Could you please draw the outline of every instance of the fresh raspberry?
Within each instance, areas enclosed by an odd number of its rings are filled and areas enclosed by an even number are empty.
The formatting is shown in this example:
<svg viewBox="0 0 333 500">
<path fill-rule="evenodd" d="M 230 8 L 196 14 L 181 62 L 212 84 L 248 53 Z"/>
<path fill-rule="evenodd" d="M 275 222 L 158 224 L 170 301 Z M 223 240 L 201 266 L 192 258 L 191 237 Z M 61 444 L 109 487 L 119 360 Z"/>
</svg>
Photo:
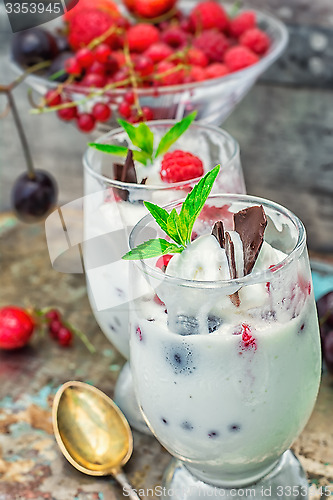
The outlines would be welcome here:
<svg viewBox="0 0 333 500">
<path fill-rule="evenodd" d="M 157 65 L 156 72 L 156 78 L 160 85 L 175 85 L 183 83 L 185 75 L 184 69 L 176 69 L 176 65 L 170 62 L 166 61 L 162 61 Z"/>
<path fill-rule="evenodd" d="M 98 10 L 94 8 L 88 8 L 83 10 L 81 9 L 76 15 L 72 17 L 69 26 L 68 41 L 73 50 L 76 51 L 83 47 L 85 47 L 94 39 L 104 34 L 115 22 L 114 18 L 104 11 Z M 114 46 L 117 42 L 117 34 L 111 34 L 105 42 L 111 46 Z"/>
<path fill-rule="evenodd" d="M 228 68 L 225 64 L 221 63 L 212 63 L 206 68 L 205 69 L 205 75 L 207 79 L 217 78 L 222 77 L 228 74 L 229 73 L 229 69 Z"/>
<path fill-rule="evenodd" d="M 256 340 L 252 335 L 252 333 L 251 329 L 248 324 L 243 323 L 241 326 L 242 330 L 242 343 L 241 347 L 244 349 L 252 349 L 256 350 L 257 349 Z"/>
<path fill-rule="evenodd" d="M 230 21 L 229 30 L 230 35 L 236 38 L 240 37 L 246 30 L 254 28 L 256 25 L 256 14 L 252 11 L 244 11 L 238 15 Z"/>
<path fill-rule="evenodd" d="M 56 106 L 62 103 L 62 98 L 60 94 L 59 94 L 57 90 L 49 90 L 45 95 L 44 97 L 46 105 L 50 107 Z"/>
<path fill-rule="evenodd" d="M 158 17 L 168 12 L 173 7 L 177 0 L 123 0 L 124 3 L 130 11 L 140 17 L 149 19 L 153 18 Z"/>
<path fill-rule="evenodd" d="M 240 46 L 236 46 L 227 50 L 224 57 L 224 61 L 228 68 L 232 71 L 237 71 L 252 65 L 259 61 L 259 57 L 246 47 Z"/>
<path fill-rule="evenodd" d="M 171 27 L 167 29 L 162 33 L 161 38 L 162 42 L 163 42 L 171 47 L 175 49 L 179 49 L 183 47 L 187 44 L 188 36 L 183 30 L 176 26 L 175 27 Z"/>
<path fill-rule="evenodd" d="M 222 62 L 225 53 L 229 46 L 229 41 L 224 35 L 213 30 L 205 31 L 200 35 L 194 39 L 194 46 L 197 48 L 202 50 L 211 62 Z"/>
<path fill-rule="evenodd" d="M 81 48 L 76 54 L 76 59 L 81 68 L 85 69 L 89 67 L 93 64 L 94 60 L 94 55 L 93 53 L 90 49 L 86 48 Z"/>
<path fill-rule="evenodd" d="M 143 52 L 148 49 L 150 45 L 159 42 L 160 36 L 158 29 L 153 25 L 142 23 L 137 24 L 137 25 L 130 27 L 127 33 L 127 39 L 130 50 L 136 52 Z"/>
<path fill-rule="evenodd" d="M 159 258 L 156 263 L 156 267 L 160 269 L 161 271 L 165 272 L 168 265 L 173 255 L 168 254 L 160 257 Z"/>
<path fill-rule="evenodd" d="M 122 19 L 118 9 L 116 3 L 111 0 L 94 0 L 93 4 L 95 9 L 101 10 L 109 13 L 113 18 L 117 18 Z M 70 22 L 72 18 L 76 16 L 77 13 L 85 9 L 90 8 L 92 4 L 91 0 L 80 0 L 77 3 L 77 0 L 72 0 L 77 4 L 72 8 L 68 4 L 67 11 L 63 17 L 65 21 Z"/>
<path fill-rule="evenodd" d="M 191 153 L 178 150 L 172 152 L 166 153 L 162 161 L 160 173 L 161 178 L 164 182 L 173 183 L 193 179 L 202 176 L 204 171 L 202 160 Z"/>
<path fill-rule="evenodd" d="M 20 308 L 12 306 L 8 306 L 0 309 L 0 348 L 2 349 L 9 350 L 23 347 L 27 344 L 33 333 L 35 325 L 33 320 L 27 313 L 26 311 Z"/>
<path fill-rule="evenodd" d="M 208 64 L 208 58 L 204 52 L 200 49 L 195 47 L 192 47 L 188 50 L 187 55 L 187 60 L 189 64 L 197 66 L 206 67 Z"/>
<path fill-rule="evenodd" d="M 144 55 L 150 58 L 154 64 L 156 64 L 167 58 L 171 56 L 173 52 L 169 45 L 168 45 L 164 43 L 160 42 L 152 45 L 144 52 Z"/>
<path fill-rule="evenodd" d="M 154 70 L 154 63 L 151 61 L 152 60 L 144 55 L 138 55 L 135 57 L 133 57 L 134 70 L 140 77 L 144 77 L 148 76 L 152 74 Z"/>
<path fill-rule="evenodd" d="M 138 337 L 140 342 L 141 340 L 142 342 L 142 334 L 141 330 L 139 326 L 137 326 L 136 329 L 136 334 Z"/>
<path fill-rule="evenodd" d="M 223 31 L 228 27 L 229 23 L 228 17 L 225 11 L 221 5 L 215 1 L 209 0 L 200 3 L 196 6 L 194 8 L 190 14 L 189 18 L 195 30 L 208 30 L 214 28 Z"/>
<path fill-rule="evenodd" d="M 268 49 L 270 45 L 270 40 L 267 34 L 261 30 L 257 28 L 253 28 L 246 31 L 244 33 L 240 38 L 240 44 L 250 49 L 255 53 L 261 55 L 265 53 Z"/>
</svg>

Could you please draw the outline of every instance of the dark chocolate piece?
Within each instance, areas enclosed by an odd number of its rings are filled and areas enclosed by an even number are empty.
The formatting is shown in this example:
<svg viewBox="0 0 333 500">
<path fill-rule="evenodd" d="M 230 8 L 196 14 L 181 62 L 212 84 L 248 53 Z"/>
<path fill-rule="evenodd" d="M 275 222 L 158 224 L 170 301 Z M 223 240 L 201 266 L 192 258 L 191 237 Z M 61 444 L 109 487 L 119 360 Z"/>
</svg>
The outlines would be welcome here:
<svg viewBox="0 0 333 500">
<path fill-rule="evenodd" d="M 147 181 L 147 177 L 146 177 L 142 179 L 140 183 L 141 185 L 145 185 Z"/>
<path fill-rule="evenodd" d="M 257 258 L 263 243 L 265 229 L 267 224 L 267 219 L 264 210 L 262 206 L 253 206 L 240 211 L 234 215 L 234 222 L 235 230 L 239 235 L 243 244 L 244 264 L 244 275 L 248 275 L 252 270 Z"/>
<path fill-rule="evenodd" d="M 232 280 L 237 278 L 237 274 L 235 256 L 234 245 L 230 236 L 229 232 L 225 232 L 225 250 L 228 261 L 231 276 Z"/>
<path fill-rule="evenodd" d="M 216 237 L 217 240 L 221 248 L 225 248 L 225 239 L 223 223 L 222 221 L 217 221 L 214 225 L 211 234 Z"/>
<path fill-rule="evenodd" d="M 133 183 L 138 184 L 137 179 L 136 172 L 133 159 L 133 152 L 129 149 L 127 154 L 126 159 L 124 164 L 114 163 L 114 174 L 115 180 L 128 183 Z M 114 188 L 118 196 L 125 201 L 128 199 L 129 192 L 125 189 L 119 188 Z"/>
<path fill-rule="evenodd" d="M 230 274 L 232 279 L 236 279 L 237 278 L 237 274 L 235 256 L 234 244 L 230 236 L 229 232 L 225 232 L 225 250 L 227 258 L 230 271 Z M 240 300 L 239 296 L 238 291 L 233 294 L 229 296 L 232 303 L 238 308 L 240 304 Z"/>
</svg>

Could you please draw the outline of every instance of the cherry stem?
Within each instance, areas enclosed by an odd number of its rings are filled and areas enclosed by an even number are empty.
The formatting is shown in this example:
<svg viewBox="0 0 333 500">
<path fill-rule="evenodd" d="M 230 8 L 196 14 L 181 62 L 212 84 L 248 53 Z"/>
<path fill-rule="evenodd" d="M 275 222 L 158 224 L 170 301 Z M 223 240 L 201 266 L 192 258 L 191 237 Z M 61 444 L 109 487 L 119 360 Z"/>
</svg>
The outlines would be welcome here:
<svg viewBox="0 0 333 500">
<path fill-rule="evenodd" d="M 35 176 L 35 171 L 32 158 L 27 140 L 22 123 L 17 109 L 14 97 L 10 88 L 6 92 L 8 100 L 13 116 L 14 120 L 21 143 L 24 155 L 26 162 L 28 173 L 29 178 L 34 180 Z"/>
</svg>

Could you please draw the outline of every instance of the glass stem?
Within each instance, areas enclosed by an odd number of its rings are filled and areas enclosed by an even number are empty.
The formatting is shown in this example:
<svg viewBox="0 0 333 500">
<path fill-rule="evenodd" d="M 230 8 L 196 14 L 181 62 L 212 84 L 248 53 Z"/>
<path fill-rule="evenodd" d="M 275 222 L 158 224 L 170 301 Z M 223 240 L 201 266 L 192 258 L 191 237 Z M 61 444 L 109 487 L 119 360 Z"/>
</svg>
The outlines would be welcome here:
<svg viewBox="0 0 333 500">
<path fill-rule="evenodd" d="M 24 155 L 26 162 L 28 172 L 28 176 L 32 179 L 36 178 L 35 177 L 35 171 L 27 139 L 24 130 L 18 111 L 16 105 L 13 94 L 10 89 L 5 93 L 7 93 L 8 100 L 10 105 L 14 120 L 20 139 Z"/>
</svg>

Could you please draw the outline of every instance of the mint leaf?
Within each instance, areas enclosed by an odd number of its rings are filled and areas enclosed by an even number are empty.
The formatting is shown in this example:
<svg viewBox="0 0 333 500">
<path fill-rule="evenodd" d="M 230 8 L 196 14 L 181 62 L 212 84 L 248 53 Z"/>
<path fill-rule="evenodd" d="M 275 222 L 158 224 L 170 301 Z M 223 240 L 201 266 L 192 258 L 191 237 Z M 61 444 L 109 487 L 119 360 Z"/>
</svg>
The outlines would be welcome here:
<svg viewBox="0 0 333 500">
<path fill-rule="evenodd" d="M 146 124 L 142 122 L 137 127 L 121 119 L 118 119 L 118 123 L 124 128 L 133 144 L 135 146 L 139 148 L 148 155 L 151 160 L 153 153 L 153 146 L 154 138 L 153 134 L 149 128 Z"/>
<path fill-rule="evenodd" d="M 177 141 L 177 140 L 189 127 L 194 120 L 198 112 L 194 111 L 194 112 L 184 118 L 179 122 L 174 125 L 162 138 L 158 146 L 155 154 L 155 158 L 164 153 L 168 151 L 172 144 Z"/>
<path fill-rule="evenodd" d="M 214 182 L 220 170 L 220 165 L 218 165 L 206 174 L 192 190 L 187 196 L 182 206 L 179 216 L 183 224 L 186 228 L 185 244 L 189 243 L 191 240 L 193 226 L 195 221 L 202 209 L 211 191 Z"/>
<path fill-rule="evenodd" d="M 161 228 L 161 229 L 167 233 L 167 222 L 169 215 L 169 213 L 164 209 L 150 202 L 144 202 L 144 204 L 155 220 Z"/>
<path fill-rule="evenodd" d="M 87 145 L 104 153 L 112 154 L 123 157 L 126 157 L 128 152 L 128 148 L 121 146 L 105 144 L 97 143 L 90 143 Z M 146 153 L 142 151 L 133 150 L 133 159 L 145 165 L 147 165 L 148 160 L 150 160 L 150 156 L 146 154 Z"/>
<path fill-rule="evenodd" d="M 167 222 L 167 234 L 177 243 L 185 247 L 186 235 L 186 229 L 183 224 L 181 224 L 180 218 L 176 210 L 174 208 L 170 213 Z"/>
<path fill-rule="evenodd" d="M 137 260 L 150 258 L 173 253 L 180 253 L 185 249 L 163 239 L 159 238 L 160 239 L 152 239 L 145 242 L 139 245 L 134 249 L 130 251 L 121 258 L 127 260 Z"/>
</svg>

